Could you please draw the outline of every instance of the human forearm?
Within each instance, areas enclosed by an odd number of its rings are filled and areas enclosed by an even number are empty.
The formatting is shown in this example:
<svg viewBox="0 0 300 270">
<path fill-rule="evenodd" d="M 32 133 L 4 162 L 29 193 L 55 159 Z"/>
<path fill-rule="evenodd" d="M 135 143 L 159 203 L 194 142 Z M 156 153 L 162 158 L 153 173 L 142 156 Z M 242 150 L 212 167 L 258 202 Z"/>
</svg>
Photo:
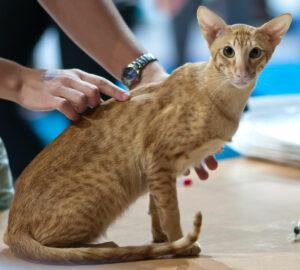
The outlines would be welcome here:
<svg viewBox="0 0 300 270">
<path fill-rule="evenodd" d="M 128 28 L 120 16 L 111 0 L 75 0 L 71 1 L 67 0 L 39 0 L 40 3 L 74 41 L 89 55 L 98 63 L 118 79 L 121 79 L 122 72 L 125 66 L 145 52 L 145 49 L 138 45 L 132 33 Z M 164 79 L 167 75 L 161 65 L 157 62 L 153 62 L 145 67 L 141 75 L 141 82 L 135 86 Z"/>
<path fill-rule="evenodd" d="M 112 1 L 106 0 L 88 0 L 84 1 L 80 0 L 39 0 L 40 3 L 74 41 L 88 54 L 118 79 L 120 79 L 124 67 L 129 63 L 145 52 L 145 49 L 139 46 L 135 40 L 133 35 L 121 18 Z"/>
</svg>

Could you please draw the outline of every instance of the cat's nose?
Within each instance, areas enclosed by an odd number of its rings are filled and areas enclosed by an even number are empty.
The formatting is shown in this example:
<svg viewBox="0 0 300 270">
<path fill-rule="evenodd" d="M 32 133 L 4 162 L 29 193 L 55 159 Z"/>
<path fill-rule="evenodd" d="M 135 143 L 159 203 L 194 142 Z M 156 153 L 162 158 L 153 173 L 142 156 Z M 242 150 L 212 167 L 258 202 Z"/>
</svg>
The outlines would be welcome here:
<svg viewBox="0 0 300 270">
<path fill-rule="evenodd" d="M 236 72 L 236 77 L 241 80 L 244 80 L 248 78 L 247 74 L 244 72 L 238 72 L 237 74 Z"/>
<path fill-rule="evenodd" d="M 250 79 L 248 75 L 246 73 L 242 72 L 237 72 L 234 77 L 234 81 L 235 83 L 240 85 L 247 84 L 249 83 Z"/>
</svg>

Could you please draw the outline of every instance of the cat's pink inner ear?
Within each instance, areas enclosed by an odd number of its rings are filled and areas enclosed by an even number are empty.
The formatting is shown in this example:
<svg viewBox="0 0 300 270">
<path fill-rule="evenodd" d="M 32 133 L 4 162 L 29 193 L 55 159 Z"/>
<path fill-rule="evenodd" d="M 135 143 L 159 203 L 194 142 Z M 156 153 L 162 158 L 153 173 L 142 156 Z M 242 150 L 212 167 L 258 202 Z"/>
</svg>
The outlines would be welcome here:
<svg viewBox="0 0 300 270">
<path fill-rule="evenodd" d="M 291 15 L 287 13 L 277 17 L 266 23 L 259 28 L 258 27 L 258 31 L 266 35 L 272 45 L 276 46 L 280 41 L 281 39 L 288 30 L 292 20 L 292 16 Z"/>
<path fill-rule="evenodd" d="M 209 45 L 213 43 L 213 42 L 218 36 L 224 32 L 226 28 L 226 24 L 223 19 L 207 8 L 203 6 L 200 6 L 197 11 L 197 16 L 198 22 L 203 33 Z"/>
</svg>

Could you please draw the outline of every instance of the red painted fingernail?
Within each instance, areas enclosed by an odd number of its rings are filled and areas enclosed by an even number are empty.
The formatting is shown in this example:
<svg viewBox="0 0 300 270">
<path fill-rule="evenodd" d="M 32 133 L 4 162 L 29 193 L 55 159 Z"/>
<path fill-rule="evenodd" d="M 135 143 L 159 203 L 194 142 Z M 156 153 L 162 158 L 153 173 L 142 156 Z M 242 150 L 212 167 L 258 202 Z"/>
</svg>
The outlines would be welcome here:
<svg viewBox="0 0 300 270">
<path fill-rule="evenodd" d="M 192 179 L 188 178 L 186 178 L 185 180 L 184 178 L 183 184 L 186 188 L 187 187 L 191 185 L 192 185 Z"/>
</svg>

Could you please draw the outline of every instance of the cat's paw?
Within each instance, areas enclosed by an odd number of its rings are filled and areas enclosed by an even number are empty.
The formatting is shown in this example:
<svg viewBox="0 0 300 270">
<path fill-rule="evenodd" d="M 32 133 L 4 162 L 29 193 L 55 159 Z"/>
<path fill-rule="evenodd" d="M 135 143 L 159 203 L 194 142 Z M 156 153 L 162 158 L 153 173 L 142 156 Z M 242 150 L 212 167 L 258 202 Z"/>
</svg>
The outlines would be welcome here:
<svg viewBox="0 0 300 270">
<path fill-rule="evenodd" d="M 102 243 L 98 246 L 102 247 L 106 247 L 113 248 L 119 247 L 115 242 L 111 241 L 109 242 Z"/>
<path fill-rule="evenodd" d="M 179 253 L 180 254 L 176 254 L 176 256 L 183 257 L 187 257 L 198 256 L 201 252 L 201 248 L 199 243 L 197 242 L 195 242 L 192 247 L 191 247 L 184 251 Z"/>
<path fill-rule="evenodd" d="M 153 234 L 153 243 L 161 243 L 168 242 L 168 237 L 162 232 L 154 231 L 152 232 Z"/>
</svg>

